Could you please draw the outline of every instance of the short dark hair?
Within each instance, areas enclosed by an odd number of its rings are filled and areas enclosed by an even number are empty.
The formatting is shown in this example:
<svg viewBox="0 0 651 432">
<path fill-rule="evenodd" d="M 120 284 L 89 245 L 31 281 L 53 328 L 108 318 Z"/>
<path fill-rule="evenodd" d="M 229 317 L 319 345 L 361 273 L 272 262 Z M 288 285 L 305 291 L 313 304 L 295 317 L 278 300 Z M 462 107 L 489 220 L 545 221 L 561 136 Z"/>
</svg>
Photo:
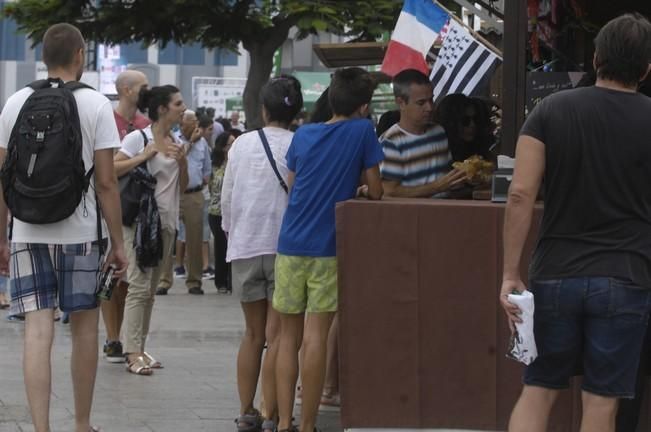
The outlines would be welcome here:
<svg viewBox="0 0 651 432">
<path fill-rule="evenodd" d="M 140 111 L 147 114 L 150 119 L 155 122 L 158 121 L 158 108 L 162 106 L 165 107 L 170 103 L 172 95 L 181 91 L 178 88 L 172 85 L 163 85 L 141 90 L 137 106 Z"/>
<path fill-rule="evenodd" d="M 209 116 L 204 114 L 205 115 L 200 115 L 198 118 L 198 127 L 204 129 L 212 125 L 213 125 L 213 121 Z"/>
<path fill-rule="evenodd" d="M 332 110 L 330 106 L 329 97 L 329 87 L 324 90 L 315 103 L 314 107 L 309 120 L 312 123 L 322 123 L 327 121 L 332 118 Z"/>
<path fill-rule="evenodd" d="M 229 138 L 232 136 L 236 139 L 243 133 L 238 129 L 230 129 L 230 130 L 223 132 L 217 137 L 215 141 L 213 150 L 211 154 L 211 161 L 213 167 L 220 167 L 224 163 L 225 159 L 225 155 L 224 150 L 226 147 Z"/>
<path fill-rule="evenodd" d="M 302 110 L 303 104 L 303 98 L 299 81 L 295 77 L 288 75 L 282 75 L 272 79 L 263 87 L 261 94 L 262 103 L 268 113 L 270 121 L 277 121 L 284 124 L 289 125 L 296 116 Z"/>
<path fill-rule="evenodd" d="M 392 80 L 394 97 L 403 99 L 405 102 L 409 102 L 410 87 L 412 84 L 421 85 L 430 85 L 432 84 L 428 77 L 421 71 L 414 69 L 406 69 L 395 75 Z"/>
<path fill-rule="evenodd" d="M 48 28 L 43 37 L 42 54 L 43 61 L 48 68 L 66 67 L 71 65 L 78 50 L 84 48 L 85 44 L 84 38 L 78 28 L 72 25 L 65 23 L 58 23 Z"/>
<path fill-rule="evenodd" d="M 335 72 L 330 85 L 328 93 L 328 98 L 333 114 L 345 116 L 350 116 L 363 105 L 369 104 L 371 100 L 376 87 L 376 82 L 366 70 L 358 67 L 349 67 L 351 68 L 340 69 Z"/>
<path fill-rule="evenodd" d="M 636 86 L 648 70 L 651 59 L 651 23 L 640 14 L 634 13 L 622 15 L 608 22 L 599 32 L 595 39 L 596 59 L 597 78 L 612 80 L 628 86 Z"/>
</svg>

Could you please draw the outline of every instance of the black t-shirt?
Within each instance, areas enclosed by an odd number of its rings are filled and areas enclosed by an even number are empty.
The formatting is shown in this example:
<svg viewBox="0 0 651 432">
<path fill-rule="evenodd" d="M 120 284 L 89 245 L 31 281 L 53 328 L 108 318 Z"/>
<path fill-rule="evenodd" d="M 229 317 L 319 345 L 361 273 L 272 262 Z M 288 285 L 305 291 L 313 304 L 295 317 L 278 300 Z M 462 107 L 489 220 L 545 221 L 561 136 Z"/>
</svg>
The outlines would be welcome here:
<svg viewBox="0 0 651 432">
<path fill-rule="evenodd" d="M 545 208 L 539 239 L 530 267 L 530 279 L 546 279 L 588 276 L 608 276 L 626 279 L 641 287 L 651 289 L 651 99 L 641 94 L 623 92 L 596 87 L 589 87 L 560 92 L 544 99 L 529 116 L 520 134 L 536 138 L 545 144 L 545 169 L 544 178 Z"/>
</svg>

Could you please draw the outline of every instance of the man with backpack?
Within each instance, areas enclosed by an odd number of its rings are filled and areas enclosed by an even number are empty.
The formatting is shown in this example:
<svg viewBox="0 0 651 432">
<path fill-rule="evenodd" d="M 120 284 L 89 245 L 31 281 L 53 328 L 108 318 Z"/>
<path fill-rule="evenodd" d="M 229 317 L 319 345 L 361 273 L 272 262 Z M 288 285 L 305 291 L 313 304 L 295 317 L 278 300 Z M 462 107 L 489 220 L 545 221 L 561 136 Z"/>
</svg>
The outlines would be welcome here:
<svg viewBox="0 0 651 432">
<path fill-rule="evenodd" d="M 113 166 L 113 150 L 120 145 L 110 100 L 79 82 L 85 64 L 84 39 L 77 28 L 68 24 L 56 24 L 48 29 L 43 38 L 43 60 L 48 68 L 48 80 L 38 81 L 10 97 L 0 117 L 0 161 L 3 165 L 0 174 L 3 188 L 0 209 L 0 273 L 8 274 L 11 254 L 11 313 L 26 315 L 24 358 L 23 367 L 27 397 L 35 431 L 48 432 L 51 385 L 51 349 L 54 335 L 53 314 L 56 306 L 71 314 L 72 353 L 71 364 L 75 404 L 75 432 L 96 431 L 89 423 L 98 356 L 98 281 L 102 271 L 114 270 L 113 276 L 120 278 L 127 268 L 122 236 L 119 193 Z M 12 214 L 11 251 L 7 235 L 8 209 Z M 106 223 L 101 221 L 100 206 Z"/>
</svg>

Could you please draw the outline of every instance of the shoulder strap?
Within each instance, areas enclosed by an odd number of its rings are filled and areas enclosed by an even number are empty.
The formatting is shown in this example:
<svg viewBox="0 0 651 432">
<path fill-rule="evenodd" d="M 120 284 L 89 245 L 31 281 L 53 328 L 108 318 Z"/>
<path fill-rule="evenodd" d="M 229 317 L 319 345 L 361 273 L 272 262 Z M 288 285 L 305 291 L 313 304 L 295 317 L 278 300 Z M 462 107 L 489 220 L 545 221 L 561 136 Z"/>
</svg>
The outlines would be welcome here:
<svg viewBox="0 0 651 432">
<path fill-rule="evenodd" d="M 143 147 L 145 147 L 148 143 L 149 140 L 146 134 L 143 129 L 138 129 L 142 136 L 144 141 L 143 143 Z"/>
<path fill-rule="evenodd" d="M 262 142 L 265 152 L 272 168 L 275 174 L 278 179 L 280 185 L 287 194 L 288 192 L 288 187 L 286 183 L 279 172 L 275 161 L 272 154 L 267 138 L 263 130 L 259 128 L 258 133 Z"/>
<path fill-rule="evenodd" d="M 73 91 L 85 88 L 88 89 L 95 90 L 94 88 L 82 82 L 75 81 L 71 81 L 64 84 L 64 87 L 71 91 Z"/>
<path fill-rule="evenodd" d="M 37 90 L 50 87 L 50 81 L 46 79 L 41 79 L 43 80 L 36 80 L 26 86 L 29 87 L 36 91 Z"/>
</svg>

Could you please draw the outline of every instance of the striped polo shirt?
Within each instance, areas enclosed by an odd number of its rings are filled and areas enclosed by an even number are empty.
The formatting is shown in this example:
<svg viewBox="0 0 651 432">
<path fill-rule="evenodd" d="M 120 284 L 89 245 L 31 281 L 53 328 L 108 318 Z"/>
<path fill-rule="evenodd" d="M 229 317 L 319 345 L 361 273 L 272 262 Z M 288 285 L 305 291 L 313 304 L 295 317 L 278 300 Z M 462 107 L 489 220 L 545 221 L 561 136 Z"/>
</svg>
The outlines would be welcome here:
<svg viewBox="0 0 651 432">
<path fill-rule="evenodd" d="M 399 181 L 402 186 L 410 187 L 423 185 L 434 181 L 448 173 L 450 169 L 451 157 L 449 150 L 447 137 L 443 128 L 437 124 L 424 134 L 417 135 L 407 132 L 396 123 L 381 136 L 380 141 L 386 158 L 381 165 L 381 175 L 384 180 Z"/>
</svg>

